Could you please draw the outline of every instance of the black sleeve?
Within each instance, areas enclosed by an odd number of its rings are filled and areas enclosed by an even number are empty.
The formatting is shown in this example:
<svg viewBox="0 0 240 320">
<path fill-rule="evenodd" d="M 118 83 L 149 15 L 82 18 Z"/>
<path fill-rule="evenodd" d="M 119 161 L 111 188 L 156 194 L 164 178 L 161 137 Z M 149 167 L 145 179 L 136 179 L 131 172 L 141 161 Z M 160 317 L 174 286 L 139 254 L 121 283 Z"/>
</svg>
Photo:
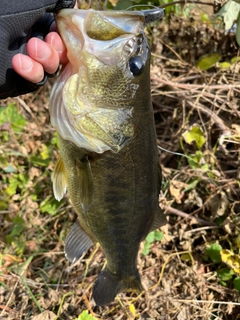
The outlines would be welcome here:
<svg viewBox="0 0 240 320">
<path fill-rule="evenodd" d="M 26 45 L 29 39 L 33 36 L 45 37 L 54 18 L 53 13 L 54 13 L 64 8 L 74 7 L 75 3 L 75 0 L 26 0 L 0 0 L 0 99 L 14 96 L 34 91 L 39 87 L 39 84 L 34 84 L 24 79 L 13 70 L 11 62 L 14 55 L 18 53 L 26 53 Z M 40 83 L 43 84 L 44 80 Z"/>
</svg>

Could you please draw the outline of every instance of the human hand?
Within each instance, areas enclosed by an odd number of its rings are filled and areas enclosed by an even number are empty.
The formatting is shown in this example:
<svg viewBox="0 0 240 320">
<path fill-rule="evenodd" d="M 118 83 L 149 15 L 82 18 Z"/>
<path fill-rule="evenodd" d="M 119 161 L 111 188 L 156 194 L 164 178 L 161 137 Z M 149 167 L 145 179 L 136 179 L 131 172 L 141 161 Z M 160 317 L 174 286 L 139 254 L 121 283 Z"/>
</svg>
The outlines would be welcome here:
<svg viewBox="0 0 240 320">
<path fill-rule="evenodd" d="M 0 99 L 14 96 L 34 91 L 41 85 L 44 84 L 48 75 L 56 72 L 58 65 L 66 60 L 66 51 L 60 38 L 56 32 L 48 34 L 52 23 L 54 19 L 52 12 L 56 12 L 61 9 L 74 6 L 76 0 L 30 0 L 22 2 L 18 0 L 12 0 L 10 1 L 0 1 Z M 28 57 L 23 55 L 29 54 Z"/>
<path fill-rule="evenodd" d="M 29 81 L 33 83 L 37 83 L 41 82 L 44 78 L 46 73 L 52 75 L 58 70 L 59 64 L 65 64 L 67 61 L 66 49 L 59 35 L 55 32 L 51 32 L 46 36 L 44 41 L 35 37 L 30 39 L 27 44 L 26 49 L 28 55 L 22 54 L 17 54 L 13 57 L 12 62 L 12 66 L 15 71 L 24 78 Z"/>
</svg>

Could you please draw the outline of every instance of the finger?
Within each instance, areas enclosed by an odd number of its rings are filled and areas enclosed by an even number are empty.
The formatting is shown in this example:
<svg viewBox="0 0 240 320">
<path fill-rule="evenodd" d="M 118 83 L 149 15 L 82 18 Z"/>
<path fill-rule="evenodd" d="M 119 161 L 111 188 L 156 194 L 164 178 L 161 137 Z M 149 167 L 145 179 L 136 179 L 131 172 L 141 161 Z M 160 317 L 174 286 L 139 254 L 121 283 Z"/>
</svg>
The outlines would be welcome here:
<svg viewBox="0 0 240 320">
<path fill-rule="evenodd" d="M 45 41 L 53 47 L 57 52 L 59 56 L 60 62 L 62 64 L 66 64 L 68 60 L 67 57 L 67 51 L 65 46 L 61 38 L 58 33 L 54 32 L 50 32 L 45 38 Z"/>
<path fill-rule="evenodd" d="M 41 64 L 46 72 L 50 74 L 51 74 L 55 73 L 59 65 L 59 56 L 56 50 L 50 45 L 42 40 L 41 40 L 37 38 L 32 38 L 28 41 L 27 46 L 27 52 L 30 57 Z"/>
<path fill-rule="evenodd" d="M 12 62 L 12 66 L 15 71 L 16 72 L 24 78 L 29 81 L 35 83 L 37 83 L 43 80 L 44 76 L 44 72 L 43 68 L 41 64 L 35 61 L 28 56 L 23 54 L 17 54 L 13 57 Z"/>
</svg>

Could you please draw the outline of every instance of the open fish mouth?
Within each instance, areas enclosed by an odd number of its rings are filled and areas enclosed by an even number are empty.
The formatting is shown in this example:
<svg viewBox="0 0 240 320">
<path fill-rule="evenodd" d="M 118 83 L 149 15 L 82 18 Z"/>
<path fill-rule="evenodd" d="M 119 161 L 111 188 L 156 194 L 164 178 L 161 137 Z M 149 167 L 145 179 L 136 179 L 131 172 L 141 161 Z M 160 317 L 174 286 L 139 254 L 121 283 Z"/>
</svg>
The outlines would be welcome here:
<svg viewBox="0 0 240 320">
<path fill-rule="evenodd" d="M 110 150 L 115 153 L 119 152 L 134 136 L 134 116 L 133 111 L 139 87 L 137 74 L 139 66 L 143 68 L 148 63 L 149 51 L 144 32 L 144 27 L 146 23 L 159 19 L 159 15 L 163 15 L 163 10 L 159 9 L 140 11 L 104 11 L 66 9 L 60 12 L 56 18 L 58 28 L 67 48 L 69 63 L 54 86 L 50 100 L 50 110 L 52 123 L 63 139 L 71 141 L 80 147 L 93 152 L 101 153 Z M 131 70 L 130 61 L 138 59 L 137 63 L 131 62 L 133 66 Z"/>
</svg>

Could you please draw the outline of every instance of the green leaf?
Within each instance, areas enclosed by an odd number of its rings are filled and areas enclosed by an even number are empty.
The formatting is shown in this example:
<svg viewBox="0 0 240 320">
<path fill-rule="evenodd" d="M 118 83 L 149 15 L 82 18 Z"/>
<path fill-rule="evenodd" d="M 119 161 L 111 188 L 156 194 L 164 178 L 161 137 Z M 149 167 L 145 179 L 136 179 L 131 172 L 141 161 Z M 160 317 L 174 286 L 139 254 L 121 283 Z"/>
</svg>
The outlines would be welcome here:
<svg viewBox="0 0 240 320">
<path fill-rule="evenodd" d="M 12 129 L 13 127 L 14 132 L 21 132 L 23 128 L 26 124 L 26 120 L 18 111 L 18 110 L 14 104 L 11 104 L 6 107 L 0 107 L 0 126 L 7 122 L 11 123 Z"/>
<path fill-rule="evenodd" d="M 222 69 L 226 70 L 230 68 L 231 66 L 232 65 L 228 62 L 221 62 L 223 63 L 219 63 L 219 67 Z"/>
<path fill-rule="evenodd" d="M 150 243 L 145 241 L 144 246 L 142 253 L 144 255 L 148 255 L 150 251 Z"/>
<path fill-rule="evenodd" d="M 240 57 L 239 56 L 235 56 L 237 57 L 233 57 L 231 60 L 232 65 L 233 64 L 240 61 Z"/>
<path fill-rule="evenodd" d="M 7 167 L 5 167 L 4 166 L 3 171 L 7 173 L 12 173 L 16 171 L 14 167 L 10 164 L 8 163 Z"/>
<path fill-rule="evenodd" d="M 9 180 L 9 185 L 6 190 L 6 193 L 10 196 L 14 195 L 15 193 L 16 195 L 16 191 L 19 184 L 19 180 L 17 175 L 12 176 Z"/>
<path fill-rule="evenodd" d="M 191 255 L 188 253 L 184 253 L 186 254 L 181 254 L 181 260 L 183 261 L 187 261 L 185 262 L 190 261 L 191 261 Z"/>
<path fill-rule="evenodd" d="M 41 158 L 42 157 L 33 156 L 31 157 L 30 158 L 31 163 L 35 166 L 42 166 L 44 167 L 49 165 L 50 161 L 50 159 L 49 158 L 45 159 Z"/>
<path fill-rule="evenodd" d="M 153 230 L 152 232 L 150 232 L 146 238 L 146 240 L 149 244 L 150 243 L 154 242 L 155 238 L 155 235 Z"/>
<path fill-rule="evenodd" d="M 163 232 L 159 231 L 155 230 L 157 231 L 154 231 L 155 235 L 155 239 L 158 241 L 161 241 L 162 240 L 164 236 Z"/>
<path fill-rule="evenodd" d="M 40 203 L 40 208 L 43 213 L 45 213 L 45 212 L 51 215 L 55 215 L 57 213 L 58 209 L 62 203 L 62 202 L 57 201 L 53 196 L 50 196 L 48 197 Z"/>
<path fill-rule="evenodd" d="M 14 236 L 19 236 L 22 232 L 24 228 L 25 224 L 25 222 L 18 214 L 17 216 L 13 218 L 13 227 L 10 234 L 6 236 L 6 239 L 8 243 L 11 243 L 13 240 Z"/>
<path fill-rule="evenodd" d="M 40 154 L 42 159 L 45 160 L 49 158 L 49 151 L 48 147 L 44 144 L 42 144 L 41 149 L 42 147 L 42 152 Z"/>
<path fill-rule="evenodd" d="M 236 39 L 239 46 L 240 46 L 240 14 L 239 12 L 238 17 L 236 24 L 237 23 L 236 35 Z"/>
<path fill-rule="evenodd" d="M 233 280 L 234 288 L 239 291 L 240 294 L 240 277 L 237 277 Z"/>
<path fill-rule="evenodd" d="M 227 281 L 231 280 L 234 274 L 233 270 L 226 268 L 222 268 L 218 270 L 217 273 L 218 277 L 223 281 Z"/>
<path fill-rule="evenodd" d="M 207 163 L 203 165 L 202 164 L 201 169 L 205 172 L 207 172 L 209 169 L 209 165 Z"/>
<path fill-rule="evenodd" d="M 220 9 L 220 10 L 217 14 L 217 15 L 222 17 L 225 25 L 225 30 L 228 30 L 232 28 L 233 24 L 237 19 L 240 11 L 240 5 L 234 1 L 230 0 Z"/>
<path fill-rule="evenodd" d="M 84 310 L 78 317 L 79 318 L 73 320 L 77 320 L 98 320 L 90 314 L 89 313 L 87 310 Z"/>
<path fill-rule="evenodd" d="M 201 13 L 200 11 L 200 15 L 201 21 L 205 23 L 210 21 L 209 15 L 206 13 L 202 11 Z"/>
<path fill-rule="evenodd" d="M 240 234 L 238 234 L 236 238 L 235 237 L 234 241 L 238 249 L 240 249 Z"/>
<path fill-rule="evenodd" d="M 119 1 L 117 4 L 114 8 L 114 10 L 125 10 L 134 4 L 133 3 L 133 2 L 129 0 L 124 0 L 126 1 Z"/>
<path fill-rule="evenodd" d="M 198 149 L 200 149 L 202 147 L 206 140 L 204 136 L 204 134 L 200 127 L 196 126 L 193 126 L 191 130 L 185 131 L 182 135 L 186 142 L 186 143 L 191 144 L 193 142 L 195 142 Z"/>
<path fill-rule="evenodd" d="M 189 156 L 187 159 L 187 160 L 189 164 L 193 169 L 200 168 L 200 165 L 199 160 L 195 155 L 191 155 L 191 159 Z"/>
<path fill-rule="evenodd" d="M 8 207 L 8 201 L 5 199 L 0 197 L 0 212 L 2 210 L 6 210 Z"/>
<path fill-rule="evenodd" d="M 150 232 L 146 238 L 145 241 L 143 251 L 142 250 L 143 255 L 148 255 L 150 251 L 150 244 L 154 242 L 155 241 L 161 241 L 163 239 L 164 235 L 161 231 L 156 230 L 151 232 Z"/>
<path fill-rule="evenodd" d="M 215 244 L 211 244 L 206 250 L 206 254 L 208 258 L 209 257 L 212 261 L 212 262 L 216 263 L 220 263 L 221 261 L 220 249 L 221 251 L 222 249 L 221 245 L 217 244 L 219 243 L 213 243 Z"/>
<path fill-rule="evenodd" d="M 206 56 L 205 56 L 198 61 L 197 66 L 198 68 L 199 66 L 200 70 L 205 71 L 209 69 L 215 65 L 215 64 L 221 60 L 221 55 L 217 53 L 213 53 Z"/>
<path fill-rule="evenodd" d="M 58 136 L 57 132 L 54 132 L 53 137 L 51 140 L 51 144 L 55 146 L 59 149 L 59 145 Z"/>
<path fill-rule="evenodd" d="M 28 174 L 24 174 L 18 173 L 20 174 L 11 175 L 9 179 L 9 184 L 6 190 L 6 193 L 10 196 L 16 194 L 17 190 L 17 188 L 21 189 L 21 194 L 26 190 L 28 182 L 29 182 L 29 178 Z"/>
<path fill-rule="evenodd" d="M 185 188 L 184 191 L 185 192 L 186 192 L 195 188 L 196 188 L 197 185 L 200 180 L 198 178 L 194 180 L 188 185 L 189 186 Z"/>
<path fill-rule="evenodd" d="M 226 219 L 226 217 L 224 216 L 222 217 L 217 217 L 214 221 L 217 225 L 222 226 L 222 225 Z"/>
</svg>

